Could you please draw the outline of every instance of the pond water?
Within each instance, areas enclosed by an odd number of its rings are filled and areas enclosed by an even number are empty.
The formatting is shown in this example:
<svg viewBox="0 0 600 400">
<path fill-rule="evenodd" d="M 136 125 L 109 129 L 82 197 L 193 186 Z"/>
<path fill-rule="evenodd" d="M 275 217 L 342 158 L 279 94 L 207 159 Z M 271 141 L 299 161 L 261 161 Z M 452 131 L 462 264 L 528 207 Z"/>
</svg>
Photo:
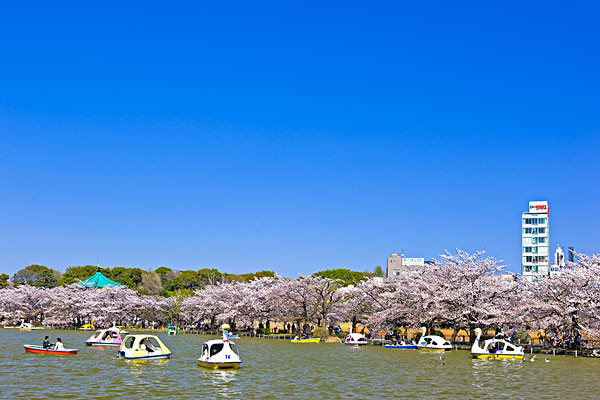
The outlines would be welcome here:
<svg viewBox="0 0 600 400">
<path fill-rule="evenodd" d="M 209 370 L 196 365 L 203 342 L 216 336 L 190 335 L 167 336 L 164 332 L 157 334 L 173 353 L 171 360 L 130 361 L 116 358 L 116 347 L 86 347 L 84 342 L 92 332 L 50 330 L 44 331 L 24 331 L 0 329 L 0 341 L 3 350 L 0 354 L 0 398 L 80 398 L 99 399 L 117 395 L 126 398 L 155 397 L 181 399 L 210 398 L 278 399 L 289 396 L 293 398 L 391 398 L 395 397 L 445 399 L 487 398 L 500 399 L 525 398 L 600 398 L 600 359 L 548 356 L 549 362 L 544 361 L 545 355 L 539 354 L 536 362 L 476 360 L 470 358 L 468 351 L 454 351 L 443 354 L 413 350 L 399 350 L 376 347 L 353 348 L 338 344 L 293 344 L 284 340 L 245 338 L 235 339 L 240 350 L 243 363 L 239 370 Z M 49 335 L 52 341 L 61 336 L 66 348 L 79 348 L 79 354 L 58 356 L 24 353 L 23 344 L 41 344 L 45 335 Z"/>
</svg>

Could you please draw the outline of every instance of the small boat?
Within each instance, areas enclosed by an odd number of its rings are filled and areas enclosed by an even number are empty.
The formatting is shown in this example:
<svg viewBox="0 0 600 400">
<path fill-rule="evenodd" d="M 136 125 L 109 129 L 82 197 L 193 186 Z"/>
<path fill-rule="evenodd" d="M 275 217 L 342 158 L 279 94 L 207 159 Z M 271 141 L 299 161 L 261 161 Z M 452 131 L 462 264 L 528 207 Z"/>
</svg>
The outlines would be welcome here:
<svg viewBox="0 0 600 400">
<path fill-rule="evenodd" d="M 43 346 L 35 345 L 31 345 L 25 344 L 24 347 L 26 353 L 43 354 L 55 354 L 59 355 L 70 354 L 77 354 L 78 349 L 55 349 L 52 347 L 44 348 Z"/>
<path fill-rule="evenodd" d="M 405 344 L 403 341 L 402 343 L 395 345 L 387 345 L 383 346 L 386 348 L 399 349 L 417 349 L 417 345 L 413 342 L 412 344 Z"/>
<path fill-rule="evenodd" d="M 121 331 L 117 326 L 112 328 L 98 330 L 85 342 L 87 346 L 120 346 L 122 342 Z"/>
<path fill-rule="evenodd" d="M 435 335 L 431 335 L 425 336 L 426 332 L 426 328 L 424 326 L 422 329 L 422 335 L 416 347 L 420 350 L 441 351 L 447 351 L 452 350 L 452 346 L 450 342 L 440 336 Z"/>
<path fill-rule="evenodd" d="M 91 323 L 82 325 L 79 329 L 79 330 L 84 331 L 94 331 L 95 329 L 93 323 L 93 322 Z"/>
<path fill-rule="evenodd" d="M 239 357 L 239 352 L 235 344 L 229 340 L 228 332 L 230 328 L 226 323 L 222 327 L 223 337 L 219 340 L 209 340 L 203 344 L 202 353 L 201 357 L 197 360 L 200 366 L 214 369 L 237 368 L 241 365 L 241 361 Z"/>
<path fill-rule="evenodd" d="M 140 360 L 143 359 L 163 359 L 170 358 L 172 353 L 162 342 L 156 335 L 137 334 L 135 335 L 127 335 L 122 342 L 117 357 L 119 358 Z"/>
<path fill-rule="evenodd" d="M 178 328 L 176 327 L 178 326 L 173 326 L 169 324 L 167 330 L 167 334 L 170 335 L 177 335 Z"/>
<path fill-rule="evenodd" d="M 344 343 L 345 345 L 354 346 L 359 346 L 368 345 L 368 341 L 367 339 L 363 334 L 359 333 L 352 333 L 352 329 L 350 329 L 350 333 L 345 337 Z"/>
<path fill-rule="evenodd" d="M 20 326 L 19 325 L 19 329 L 23 331 L 39 330 L 43 330 L 46 328 L 42 326 L 34 326 L 33 324 L 25 322 L 22 322 Z"/>
<path fill-rule="evenodd" d="M 473 358 L 484 359 L 509 360 L 523 360 L 524 356 L 524 351 L 522 347 L 513 344 L 502 339 L 496 338 L 489 339 L 484 341 L 482 346 L 479 345 L 482 332 L 481 328 L 476 328 L 475 331 L 477 335 L 476 339 L 471 348 L 471 354 Z"/>
<path fill-rule="evenodd" d="M 130 333 L 130 332 L 126 330 L 123 326 L 115 326 L 115 328 L 118 328 L 121 334 L 122 335 L 126 335 Z"/>
<path fill-rule="evenodd" d="M 320 338 L 300 338 L 297 336 L 291 340 L 291 343 L 318 343 L 320 342 Z"/>
</svg>

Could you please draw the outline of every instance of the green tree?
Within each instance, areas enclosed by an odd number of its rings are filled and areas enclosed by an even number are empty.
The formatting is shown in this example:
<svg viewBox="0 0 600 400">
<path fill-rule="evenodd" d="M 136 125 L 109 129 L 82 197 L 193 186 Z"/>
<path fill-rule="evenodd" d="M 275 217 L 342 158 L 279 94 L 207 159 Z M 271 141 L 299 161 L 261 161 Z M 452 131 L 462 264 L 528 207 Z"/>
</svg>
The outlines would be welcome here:
<svg viewBox="0 0 600 400">
<path fill-rule="evenodd" d="M 330 269 L 315 273 L 314 276 L 322 276 L 320 277 L 336 280 L 343 284 L 344 286 L 351 285 L 355 285 L 359 282 L 365 279 L 365 275 L 361 272 L 353 271 L 346 269 Z"/>
<path fill-rule="evenodd" d="M 9 279 L 9 275 L 5 273 L 1 273 L 3 274 L 0 274 L 0 288 L 4 288 L 9 286 L 8 279 Z"/>
<path fill-rule="evenodd" d="M 210 285 L 214 285 L 223 282 L 223 274 L 216 269 L 211 269 L 205 268 L 197 271 L 197 275 L 199 280 L 203 283 L 203 286 Z"/>
<path fill-rule="evenodd" d="M 174 291 L 178 290 L 185 289 L 193 291 L 205 287 L 200 275 L 196 271 L 188 270 L 187 271 L 183 271 L 167 284 L 165 288 L 169 291 Z"/>
<path fill-rule="evenodd" d="M 111 269 L 108 277 L 116 282 L 120 283 L 134 290 L 138 288 L 138 285 L 142 283 L 142 276 L 144 271 L 139 268 L 134 268 L 116 267 Z"/>
<path fill-rule="evenodd" d="M 14 282 L 18 284 L 27 284 L 32 286 L 52 288 L 57 286 L 58 281 L 53 270 L 41 265 L 31 265 L 21 270 L 16 273 L 13 278 Z"/>
<path fill-rule="evenodd" d="M 268 277 L 272 277 L 276 276 L 275 272 L 266 270 L 262 270 L 254 273 L 249 273 L 237 275 L 237 279 L 232 279 L 242 282 L 249 282 L 257 278 Z"/>
<path fill-rule="evenodd" d="M 377 277 L 384 277 L 385 275 L 381 266 L 376 266 L 374 270 L 374 275 Z"/>
</svg>

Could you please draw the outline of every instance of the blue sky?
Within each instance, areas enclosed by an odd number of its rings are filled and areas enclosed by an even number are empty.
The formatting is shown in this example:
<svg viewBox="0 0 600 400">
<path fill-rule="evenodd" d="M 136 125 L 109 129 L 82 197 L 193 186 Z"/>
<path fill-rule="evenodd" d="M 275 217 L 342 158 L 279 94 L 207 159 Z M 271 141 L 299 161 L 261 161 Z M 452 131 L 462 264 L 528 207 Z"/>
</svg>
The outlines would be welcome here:
<svg viewBox="0 0 600 400">
<path fill-rule="evenodd" d="M 337 266 L 366 271 L 384 263 L 390 251 L 431 258 L 448 249 L 484 250 L 520 271 L 520 216 L 530 200 L 550 200 L 551 247 L 574 245 L 578 251 L 599 253 L 600 137 L 600 32 L 597 27 L 598 4 L 594 2 L 521 2 L 412 3 L 388 2 L 369 5 L 357 2 L 284 4 L 280 2 L 209 4 L 168 3 L 161 5 L 108 5 L 98 9 L 76 3 L 60 6 L 28 3 L 28 8 L 0 7 L 0 182 L 0 271 L 12 273 L 34 262 L 57 268 L 100 262 L 104 266 L 170 267 L 179 269 L 213 267 L 236 273 L 270 269 L 291 277 Z"/>
</svg>

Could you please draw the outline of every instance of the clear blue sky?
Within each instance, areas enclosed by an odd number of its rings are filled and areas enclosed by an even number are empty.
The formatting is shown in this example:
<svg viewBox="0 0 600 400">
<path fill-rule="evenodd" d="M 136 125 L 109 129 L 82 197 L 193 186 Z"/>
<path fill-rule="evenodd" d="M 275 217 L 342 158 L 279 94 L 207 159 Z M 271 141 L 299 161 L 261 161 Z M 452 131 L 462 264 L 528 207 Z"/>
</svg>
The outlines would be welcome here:
<svg viewBox="0 0 600 400">
<path fill-rule="evenodd" d="M 79 2 L 59 7 L 47 2 L 18 9 L 0 5 L 0 272 L 12 273 L 34 262 L 63 270 L 69 266 L 100 262 L 104 266 L 170 267 L 179 269 L 211 267 L 234 273 L 271 269 L 290 277 L 336 266 L 368 271 L 385 263 L 390 251 L 431 258 L 448 249 L 485 250 L 520 270 L 520 217 L 529 200 L 550 200 L 551 247 L 572 245 L 582 252 L 600 252 L 600 58 L 597 2 L 469 2 L 313 3 L 192 4 L 174 1 L 158 5 L 110 5 L 105 8 L 81 8 Z"/>
</svg>

